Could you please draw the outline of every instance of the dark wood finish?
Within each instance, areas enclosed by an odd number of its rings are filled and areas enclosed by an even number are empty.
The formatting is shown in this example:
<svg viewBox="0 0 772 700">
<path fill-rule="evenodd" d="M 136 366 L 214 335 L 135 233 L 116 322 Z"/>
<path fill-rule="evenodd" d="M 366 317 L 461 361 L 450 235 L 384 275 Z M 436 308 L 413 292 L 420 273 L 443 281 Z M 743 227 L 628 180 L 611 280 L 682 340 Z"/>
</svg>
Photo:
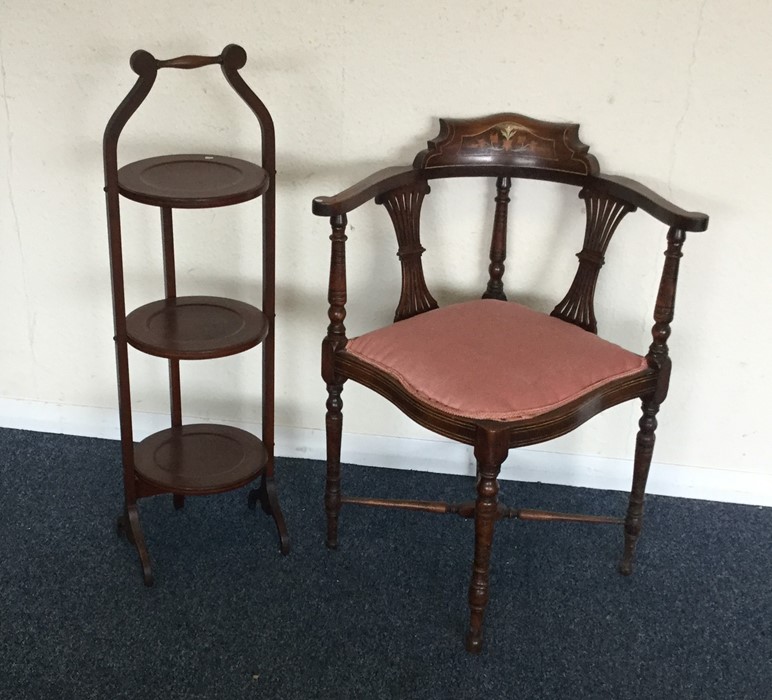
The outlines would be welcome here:
<svg viewBox="0 0 772 700">
<path fill-rule="evenodd" d="M 659 407 L 667 396 L 672 365 L 667 344 L 671 331 L 670 325 L 674 317 L 676 291 L 680 261 L 686 233 L 677 229 L 670 229 L 668 233 L 668 244 L 665 254 L 665 260 L 655 307 L 654 318 L 655 322 L 652 328 L 652 341 L 647 357 L 648 363 L 658 371 L 658 381 L 652 394 L 645 397 L 642 402 L 643 414 L 639 422 L 634 463 L 633 481 L 625 524 L 625 542 L 624 553 L 619 566 L 620 572 L 625 575 L 632 573 L 632 566 L 637 542 L 641 532 L 645 489 L 653 453 Z"/>
<path fill-rule="evenodd" d="M 341 496 L 340 504 L 360 505 L 374 507 L 384 507 L 441 514 L 456 514 L 464 518 L 474 518 L 476 510 L 476 501 L 467 501 L 460 503 L 449 503 L 438 501 L 427 501 Z M 552 522 L 578 522 L 596 524 L 624 524 L 625 520 L 618 517 L 568 513 L 562 513 L 533 509 L 514 509 L 498 503 L 495 519 L 519 519 L 529 521 Z"/>
<path fill-rule="evenodd" d="M 498 177 L 496 183 L 497 194 L 495 199 L 496 205 L 490 251 L 489 280 L 482 298 L 489 299 L 507 300 L 503 284 L 503 277 L 505 269 L 507 238 L 508 205 L 510 201 L 509 194 L 511 187 L 511 177 Z"/>
<path fill-rule="evenodd" d="M 160 60 L 156 62 L 157 68 L 163 68 L 167 67 L 181 69 L 191 69 L 222 63 L 222 56 L 209 57 L 194 55 L 186 55 L 180 57 L 164 60 Z"/>
<path fill-rule="evenodd" d="M 331 256 L 328 295 L 329 308 L 328 312 L 329 324 L 322 348 L 322 375 L 327 387 L 328 396 L 326 404 L 326 431 L 327 465 L 325 495 L 325 509 L 327 521 L 327 546 L 333 549 L 337 547 L 337 526 L 341 502 L 340 497 L 340 457 L 343 415 L 342 410 L 343 403 L 341 397 L 345 377 L 336 371 L 335 364 L 336 354 L 345 348 L 347 342 L 345 324 L 345 306 L 347 299 L 346 268 L 346 251 L 345 247 L 347 219 L 345 215 L 331 216 Z"/>
<path fill-rule="evenodd" d="M 489 597 L 489 580 L 490 558 L 496 518 L 498 510 L 498 477 L 501 465 L 506 458 L 509 449 L 507 432 L 500 427 L 489 424 L 479 424 L 474 452 L 477 463 L 477 496 L 474 513 L 475 527 L 475 544 L 472 574 L 469 590 L 470 622 L 466 638 L 466 647 L 469 652 L 479 653 L 482 645 L 482 626 L 484 613 Z"/>
<path fill-rule="evenodd" d="M 247 303 L 221 297 L 188 296 L 163 299 L 141 306 L 130 313 L 126 319 L 128 342 L 134 347 L 146 353 L 161 357 L 177 359 L 207 359 L 228 356 L 254 347 L 264 340 L 269 330 L 269 323 L 263 312 Z"/>
<path fill-rule="evenodd" d="M 345 214 L 376 197 L 393 189 L 414 184 L 418 181 L 418 172 L 410 167 L 397 166 L 383 169 L 371 175 L 349 188 L 334 196 L 322 196 L 314 198 L 312 205 L 313 213 L 320 216 L 333 216 Z"/>
<path fill-rule="evenodd" d="M 229 426 L 202 424 L 192 424 L 171 428 L 151 435 L 135 446 L 135 466 L 138 477 L 163 491 L 191 495 L 209 494 L 228 491 L 253 481 L 262 471 L 266 461 L 266 452 L 260 439 L 250 433 Z"/>
<path fill-rule="evenodd" d="M 129 63 L 139 78 L 109 120 L 104 134 L 103 152 L 113 300 L 125 505 L 118 527 L 136 547 L 146 585 L 153 582 L 146 545 L 139 525 L 138 499 L 171 492 L 175 509 L 183 507 L 185 494 L 209 494 L 237 488 L 261 476 L 260 487 L 249 494 L 248 503 L 252 508 L 258 500 L 276 524 L 281 552 L 289 552 L 289 539 L 277 495 L 274 470 L 275 175 L 275 138 L 273 122 L 267 108 L 243 80 L 238 71 L 246 64 L 246 54 L 240 46 L 228 45 L 218 57 L 186 56 L 159 61 L 146 51 L 135 51 Z M 161 68 L 191 69 L 218 64 L 227 82 L 257 118 L 261 139 L 261 164 L 214 154 L 158 156 L 118 167 L 118 142 L 123 128 L 148 95 Z M 262 309 L 237 300 L 199 296 L 177 297 L 172 208 L 211 208 L 241 203 L 262 196 Z M 222 357 L 247 350 L 262 342 L 263 373 L 262 440 L 246 432 L 225 426 L 182 425 L 180 360 Z M 119 196 L 161 208 L 165 297 L 126 314 Z M 168 359 L 171 428 L 154 434 L 135 446 L 133 435 L 128 355 L 128 346 Z"/>
<path fill-rule="evenodd" d="M 176 271 L 174 253 L 173 222 L 172 209 L 164 206 L 161 210 L 161 218 L 165 296 L 166 300 L 176 298 Z M 180 367 L 179 359 L 168 359 L 171 426 L 179 428 L 182 424 L 182 413 Z M 184 508 L 185 496 L 176 492 L 173 496 L 174 509 L 179 510 Z"/>
<path fill-rule="evenodd" d="M 348 213 L 375 197 L 397 187 L 415 182 L 421 178 L 428 180 L 461 177 L 506 177 L 539 180 L 581 187 L 589 186 L 598 194 L 607 194 L 647 213 L 666 225 L 688 232 L 701 232 L 707 230 L 708 218 L 704 213 L 687 211 L 668 201 L 647 187 L 628 178 L 603 174 L 591 176 L 539 167 L 509 167 L 497 164 L 480 164 L 461 167 L 453 166 L 435 167 L 422 172 L 407 166 L 385 168 L 336 195 L 315 197 L 312 204 L 313 213 L 320 216 L 329 216 Z"/>
<path fill-rule="evenodd" d="M 251 200 L 267 192 L 270 180 L 268 173 L 261 167 L 243 160 L 219 155 L 185 154 L 155 157 L 133 162 L 119 169 L 118 180 L 120 194 L 129 199 L 149 205 L 179 208 L 210 208 L 231 205 Z"/>
<path fill-rule="evenodd" d="M 172 210 L 164 206 L 161 210 L 163 257 L 165 296 L 166 301 L 176 300 L 176 274 L 174 252 L 173 223 Z M 169 359 L 170 412 L 172 426 L 179 427 L 182 423 L 182 413 L 179 359 Z"/>
<path fill-rule="evenodd" d="M 142 530 L 140 526 L 138 510 L 135 502 L 131 504 L 126 504 L 124 512 L 117 520 L 117 531 L 119 535 L 125 535 L 129 542 L 134 545 L 137 550 L 144 582 L 146 586 L 152 586 L 154 582 L 147 548 Z"/>
<path fill-rule="evenodd" d="M 420 218 L 421 206 L 425 195 L 431 190 L 425 181 L 419 181 L 413 185 L 400 188 L 375 198 L 376 204 L 382 204 L 390 215 L 398 241 L 398 254 L 402 267 L 402 291 L 394 319 L 396 321 L 411 317 L 437 307 L 437 302 L 430 294 L 426 285 L 421 259 L 424 250 L 420 241 Z"/>
<path fill-rule="evenodd" d="M 440 119 L 440 134 L 428 142 L 428 148 L 417 155 L 414 161 L 414 169 L 428 169 L 441 166 L 486 165 L 492 164 L 519 167 L 538 167 L 588 175 L 596 174 L 599 170 L 597 159 L 588 153 L 589 148 L 578 139 L 579 124 L 557 123 L 538 120 L 515 113 L 502 113 L 478 119 Z"/>
<path fill-rule="evenodd" d="M 624 525 L 625 545 L 620 571 L 629 574 L 641 526 L 645 486 L 653 451 L 656 414 L 667 393 L 671 366 L 667 345 L 673 314 L 679 260 L 686 231 L 705 231 L 709 217 L 680 208 L 631 179 L 601 174 L 597 161 L 579 139 L 577 124 L 544 122 L 515 114 L 499 114 L 475 120 L 440 119 L 440 133 L 416 158 L 412 167 L 387 167 L 336 195 L 314 198 L 313 213 L 330 218 L 332 247 L 328 295 L 330 323 L 322 347 L 322 375 L 327 386 L 327 476 L 325 494 L 328 547 L 338 545 L 338 524 L 341 504 L 393 507 L 436 513 L 452 513 L 475 519 L 475 548 L 469 592 L 470 620 L 466 641 L 468 651 L 481 650 L 484 613 L 488 599 L 491 548 L 496 521 L 510 517 L 530 521 L 564 521 Z M 402 272 L 402 287 L 395 321 L 431 311 L 437 306 L 427 287 L 421 266 L 420 211 L 430 180 L 460 177 L 496 178 L 495 214 L 490 250 L 489 279 L 483 297 L 507 301 L 503 285 L 509 194 L 513 178 L 541 180 L 577 187 L 586 205 L 586 228 L 577 273 L 565 297 L 556 305 L 553 316 L 596 334 L 594 303 L 595 286 L 611 239 L 624 216 L 638 209 L 669 227 L 667 251 L 655 309 L 647 366 L 634 374 L 608 382 L 551 411 L 521 421 L 487 421 L 443 411 L 404 386 L 391 375 L 347 351 L 346 320 L 346 229 L 348 213 L 371 200 L 386 206 L 397 234 Z M 437 433 L 473 447 L 477 463 L 476 501 L 456 504 L 437 502 L 347 496 L 341 493 L 342 387 L 350 379 L 384 396 L 417 423 Z M 501 465 L 511 448 L 544 442 L 566 433 L 613 405 L 636 399 L 644 403 L 633 468 L 633 485 L 626 517 L 557 513 L 540 510 L 510 508 L 499 502 L 497 481 Z"/>
<path fill-rule="evenodd" d="M 613 235 L 624 216 L 634 208 L 627 204 L 604 195 L 598 195 L 588 188 L 583 188 L 579 196 L 586 201 L 586 229 L 583 249 L 577 255 L 580 262 L 575 278 L 567 294 L 552 312 L 552 316 L 565 320 L 593 333 L 597 333 L 597 322 L 594 311 L 594 295 L 599 272 L 605 261 L 605 253 Z"/>
</svg>

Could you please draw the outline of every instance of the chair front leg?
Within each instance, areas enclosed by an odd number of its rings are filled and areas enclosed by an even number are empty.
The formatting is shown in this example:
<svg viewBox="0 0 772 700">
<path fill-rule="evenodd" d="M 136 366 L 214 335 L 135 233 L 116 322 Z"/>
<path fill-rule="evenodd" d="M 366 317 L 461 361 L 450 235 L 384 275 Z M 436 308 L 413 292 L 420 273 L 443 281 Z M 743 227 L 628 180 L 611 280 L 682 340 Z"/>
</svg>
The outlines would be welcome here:
<svg viewBox="0 0 772 700">
<path fill-rule="evenodd" d="M 643 414 L 639 422 L 639 431 L 637 435 L 635 452 L 633 481 L 625 523 L 625 541 L 623 557 L 619 565 L 620 574 L 628 575 L 632 574 L 632 564 L 638 539 L 641 533 L 645 490 L 654 448 L 657 423 L 656 416 L 659 410 L 659 403 L 654 398 L 642 401 Z"/>
<path fill-rule="evenodd" d="M 326 420 L 326 435 L 327 463 L 325 493 L 325 508 L 327 520 L 327 548 L 337 549 L 338 520 L 341 504 L 340 477 L 340 462 L 343 414 L 342 409 L 343 403 L 341 397 L 343 386 L 342 382 L 338 384 L 327 384 L 328 394 Z"/>
<path fill-rule="evenodd" d="M 466 649 L 471 653 L 479 653 L 482 648 L 482 631 L 484 612 L 489 599 L 489 579 L 490 557 L 498 507 L 497 497 L 499 489 L 497 480 L 501 465 L 506 457 L 508 450 L 507 434 L 488 431 L 480 428 L 478 432 L 478 440 L 475 450 L 478 471 L 477 492 L 475 507 L 475 544 L 473 568 L 469 591 L 470 623 L 466 638 Z"/>
<path fill-rule="evenodd" d="M 337 529 L 341 498 L 340 493 L 340 463 L 342 424 L 342 405 L 341 394 L 345 378 L 340 376 L 336 367 L 336 353 L 345 348 L 347 342 L 345 325 L 347 292 L 346 287 L 346 254 L 345 250 L 347 217 L 343 214 L 331 216 L 331 255 L 328 294 L 329 307 L 328 314 L 330 322 L 327 329 L 327 335 L 322 344 L 322 376 L 326 384 L 328 393 L 326 420 L 327 452 L 327 471 L 325 493 L 325 508 L 327 519 L 327 546 L 332 549 L 337 548 Z"/>
</svg>

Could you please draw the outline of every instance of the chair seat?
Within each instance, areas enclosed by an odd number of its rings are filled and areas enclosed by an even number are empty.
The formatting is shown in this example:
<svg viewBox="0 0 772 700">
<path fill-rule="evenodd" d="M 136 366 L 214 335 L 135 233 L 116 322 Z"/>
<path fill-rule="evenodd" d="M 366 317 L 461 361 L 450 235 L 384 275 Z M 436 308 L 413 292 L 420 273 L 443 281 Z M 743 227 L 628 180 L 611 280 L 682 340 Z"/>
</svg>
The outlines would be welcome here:
<svg viewBox="0 0 772 700">
<path fill-rule="evenodd" d="M 346 348 L 347 352 L 393 377 L 413 396 L 447 413 L 474 420 L 517 421 L 545 414 L 617 380 L 644 372 L 649 368 L 645 359 L 574 325 L 515 303 L 488 299 L 461 303 L 423 313 L 350 340 Z"/>
</svg>

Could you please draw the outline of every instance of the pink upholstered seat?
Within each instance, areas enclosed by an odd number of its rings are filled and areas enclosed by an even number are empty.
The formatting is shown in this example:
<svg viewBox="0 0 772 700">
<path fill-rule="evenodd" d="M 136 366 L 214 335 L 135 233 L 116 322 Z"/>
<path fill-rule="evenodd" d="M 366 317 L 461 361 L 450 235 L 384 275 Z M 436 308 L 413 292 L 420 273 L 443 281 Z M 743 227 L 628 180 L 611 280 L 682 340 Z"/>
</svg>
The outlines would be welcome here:
<svg viewBox="0 0 772 700">
<path fill-rule="evenodd" d="M 348 352 L 390 374 L 413 395 L 441 410 L 467 418 L 512 421 L 534 417 L 559 407 L 608 382 L 645 371 L 648 366 L 644 358 L 566 322 L 515 303 L 489 299 L 462 303 L 430 311 L 350 340 L 346 348 Z"/>
</svg>

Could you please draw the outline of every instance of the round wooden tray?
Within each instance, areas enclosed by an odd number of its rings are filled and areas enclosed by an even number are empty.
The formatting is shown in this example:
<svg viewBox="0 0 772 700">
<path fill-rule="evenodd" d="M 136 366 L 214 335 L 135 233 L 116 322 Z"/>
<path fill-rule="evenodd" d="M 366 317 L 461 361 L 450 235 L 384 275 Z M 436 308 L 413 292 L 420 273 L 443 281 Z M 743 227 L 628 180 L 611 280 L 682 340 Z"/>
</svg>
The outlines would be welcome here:
<svg viewBox="0 0 772 700">
<path fill-rule="evenodd" d="M 183 494 L 199 494 L 218 493 L 237 488 L 250 482 L 263 470 L 267 459 L 267 453 L 260 439 L 248 432 L 228 426 L 204 424 L 193 424 L 163 430 L 148 437 L 135 446 L 135 466 L 137 474 L 144 480 L 165 491 Z"/>
<path fill-rule="evenodd" d="M 179 208 L 204 208 L 230 205 L 254 199 L 267 191 L 270 181 L 269 174 L 262 168 L 250 162 L 225 156 L 187 154 L 161 156 L 133 162 L 119 169 L 117 174 L 120 193 L 127 198 L 149 205 Z"/>
<path fill-rule="evenodd" d="M 202 296 L 188 296 L 155 301 L 133 310 L 126 318 L 128 341 L 132 346 L 145 353 L 171 359 L 207 359 L 232 355 L 256 346 L 266 337 L 269 329 L 268 319 L 259 309 L 243 302 L 226 298 Z"/>
</svg>

